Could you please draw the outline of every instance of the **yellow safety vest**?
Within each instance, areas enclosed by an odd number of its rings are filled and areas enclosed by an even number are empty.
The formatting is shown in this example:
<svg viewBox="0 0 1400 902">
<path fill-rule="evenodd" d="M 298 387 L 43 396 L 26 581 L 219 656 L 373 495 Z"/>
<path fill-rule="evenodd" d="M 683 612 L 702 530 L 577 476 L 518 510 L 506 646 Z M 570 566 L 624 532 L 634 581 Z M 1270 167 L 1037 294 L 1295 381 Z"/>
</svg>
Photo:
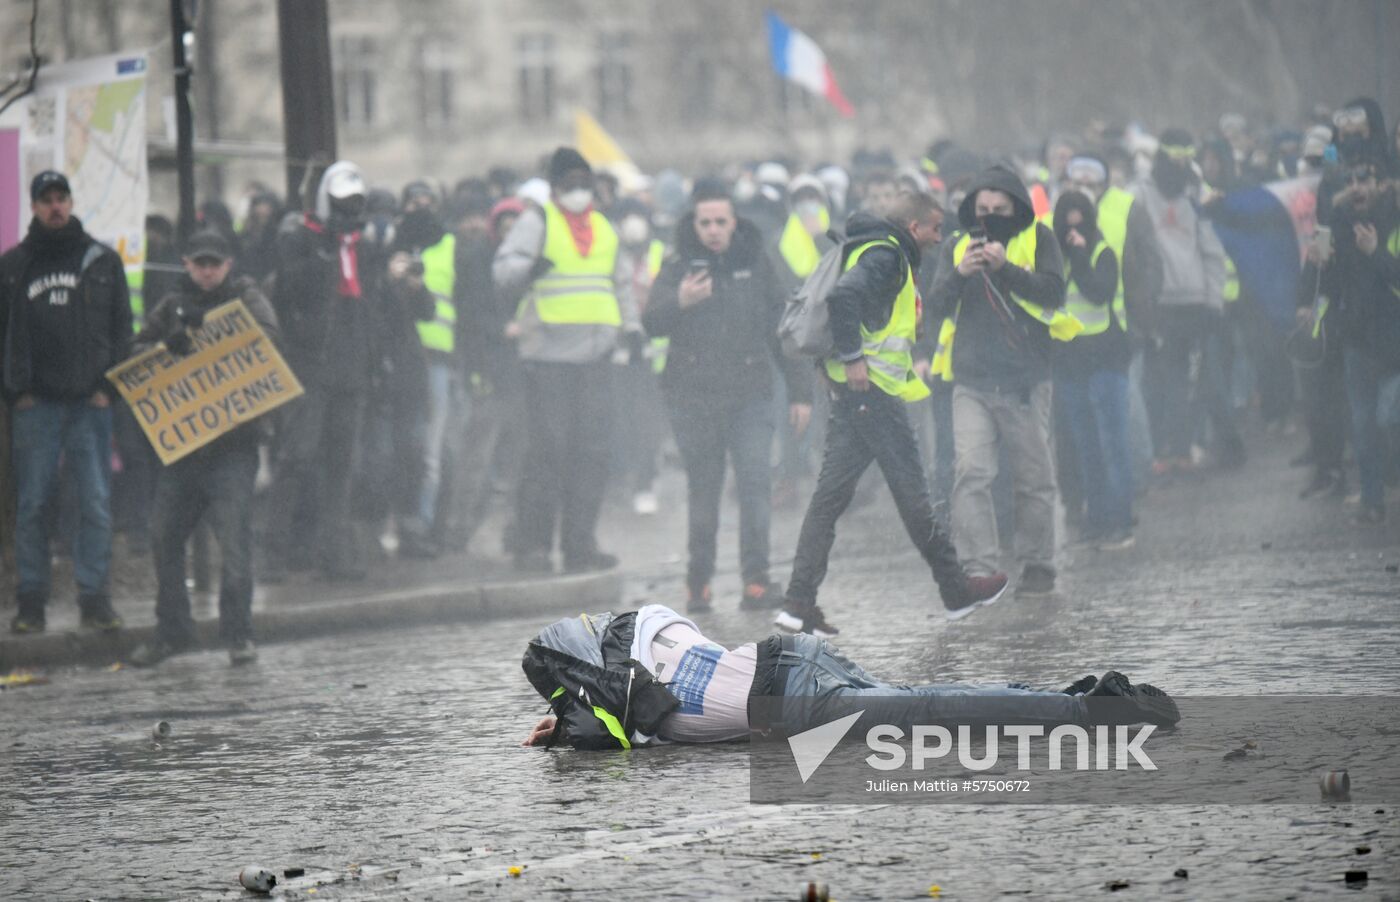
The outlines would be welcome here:
<svg viewBox="0 0 1400 902">
<path fill-rule="evenodd" d="M 1115 297 L 1110 305 L 1096 305 L 1086 300 L 1072 279 L 1067 285 L 1067 301 L 1065 309 L 1068 314 L 1079 320 L 1083 327 L 1082 335 L 1089 336 L 1104 333 L 1109 327 L 1112 320 L 1119 316 L 1121 296 Z M 1110 249 L 1106 241 L 1100 240 L 1091 254 L 1091 265 L 1096 266 L 1101 255 Z M 1118 319 L 1117 324 L 1120 329 L 1126 329 L 1122 320 Z"/>
<path fill-rule="evenodd" d="M 1127 325 L 1124 285 L 1124 259 L 1129 215 L 1135 199 L 1131 193 L 1119 187 L 1109 187 L 1098 203 L 1097 225 L 1103 239 L 1114 252 L 1118 262 L 1118 277 L 1116 293 L 1113 303 L 1113 312 L 1119 319 L 1120 324 L 1125 330 Z"/>
<path fill-rule="evenodd" d="M 1391 257 L 1400 258 L 1400 228 L 1396 228 L 1389 235 L 1386 247 Z M 1396 297 L 1400 297 L 1400 286 L 1392 285 L 1390 287 L 1392 292 Z"/>
<path fill-rule="evenodd" d="M 144 318 L 144 267 L 126 267 L 125 274 L 128 287 L 132 317 L 133 334 L 139 332 L 143 326 Z"/>
<path fill-rule="evenodd" d="M 893 306 L 889 322 L 878 331 L 870 332 L 862 322 L 860 327 L 863 351 L 871 382 L 885 393 L 911 403 L 929 396 L 929 389 L 913 371 L 912 348 L 917 336 L 917 292 L 912 268 L 905 262 L 905 279 Z M 861 244 L 848 256 L 843 271 L 848 271 L 856 264 L 863 253 L 875 246 L 891 246 L 901 253 L 897 240 L 893 236 Z M 827 375 L 836 383 L 846 383 L 845 365 L 837 359 L 827 359 L 826 366 Z"/>
<path fill-rule="evenodd" d="M 1226 253 L 1225 260 L 1225 266 L 1226 276 L 1222 291 L 1223 300 L 1227 304 L 1237 301 L 1240 295 L 1240 282 L 1237 269 L 1232 259 Z"/>
<path fill-rule="evenodd" d="M 540 322 L 561 325 L 594 325 L 621 326 L 621 316 L 613 282 L 619 243 L 616 233 L 606 218 L 595 210 L 590 215 L 593 239 L 588 256 L 580 255 L 563 214 L 551 200 L 544 207 L 546 233 L 542 253 L 554 266 L 535 281 L 524 302 L 534 302 Z"/>
<path fill-rule="evenodd" d="M 821 254 L 814 239 L 796 214 L 792 213 L 788 218 L 779 242 L 779 251 L 790 270 L 800 279 L 806 279 L 816 268 L 821 258 Z M 823 207 L 820 223 L 824 232 L 830 228 L 829 212 Z"/>
<path fill-rule="evenodd" d="M 653 350 L 652 364 L 653 372 L 659 376 L 665 369 L 670 341 L 669 337 L 662 337 L 651 338 L 651 346 Z M 665 246 L 662 241 L 653 239 L 649 247 L 648 258 L 648 269 L 653 281 L 659 273 L 664 261 L 665 251 Z"/>
<path fill-rule="evenodd" d="M 423 251 L 421 255 L 424 270 L 423 275 L 424 285 L 434 298 L 434 319 L 418 322 L 417 327 L 421 343 L 428 350 L 451 354 L 455 345 L 455 331 L 457 315 L 453 300 L 455 281 L 455 237 L 449 232 L 437 243 Z"/>
<path fill-rule="evenodd" d="M 1083 324 L 1063 309 L 1048 310 L 1011 293 L 1011 298 L 1024 310 L 1045 325 L 1054 340 L 1070 341 L 1083 330 Z M 939 376 L 945 381 L 953 381 L 952 356 L 958 316 L 962 307 L 959 299 L 952 317 L 945 318 L 940 328 L 938 343 L 931 366 L 931 372 Z M 1034 272 L 1037 240 L 1037 224 L 1033 224 L 1011 239 L 1006 249 L 1006 262 Z M 960 264 L 970 243 L 970 235 L 964 234 L 954 248 L 953 266 Z"/>
</svg>

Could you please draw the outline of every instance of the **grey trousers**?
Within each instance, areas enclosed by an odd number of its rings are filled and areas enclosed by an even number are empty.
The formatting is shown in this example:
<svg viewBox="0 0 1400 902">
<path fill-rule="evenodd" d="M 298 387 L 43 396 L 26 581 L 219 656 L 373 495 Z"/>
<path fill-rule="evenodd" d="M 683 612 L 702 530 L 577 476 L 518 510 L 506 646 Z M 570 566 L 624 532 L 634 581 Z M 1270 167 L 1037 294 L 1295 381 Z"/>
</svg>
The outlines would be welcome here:
<svg viewBox="0 0 1400 902">
<path fill-rule="evenodd" d="M 1050 444 L 1051 384 L 1047 381 L 1034 386 L 1027 399 L 1017 394 L 975 390 L 960 384 L 954 386 L 953 401 L 955 475 L 952 499 L 952 518 L 955 542 L 968 573 L 981 576 L 997 571 L 1000 543 L 991 490 L 998 471 L 998 447 L 1004 444 L 1012 470 L 1015 505 L 1014 541 L 1017 563 L 1053 569 L 1056 486 Z"/>
</svg>

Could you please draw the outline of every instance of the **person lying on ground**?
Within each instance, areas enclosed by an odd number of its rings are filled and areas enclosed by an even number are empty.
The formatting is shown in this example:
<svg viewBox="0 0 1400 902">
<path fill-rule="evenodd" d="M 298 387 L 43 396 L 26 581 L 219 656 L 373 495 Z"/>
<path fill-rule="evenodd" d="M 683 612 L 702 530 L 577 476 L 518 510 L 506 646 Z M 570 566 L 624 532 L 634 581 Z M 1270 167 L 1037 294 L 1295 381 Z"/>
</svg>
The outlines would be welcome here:
<svg viewBox="0 0 1400 902">
<path fill-rule="evenodd" d="M 586 615 L 556 621 L 529 643 L 522 665 L 533 687 L 549 701 L 553 713 L 536 723 L 524 746 L 551 746 L 562 740 L 579 749 L 629 748 L 656 742 L 703 743 L 748 739 L 753 730 L 767 727 L 750 722 L 754 699 L 783 699 L 783 728 L 790 735 L 824 722 L 830 705 L 858 701 L 868 721 L 911 727 L 915 724 L 1025 724 L 1045 726 L 1148 723 L 1171 728 L 1181 719 L 1176 704 L 1165 692 L 1147 684 L 1134 684 L 1117 671 L 1082 678 L 1063 690 L 1037 690 L 1023 684 L 954 683 L 911 686 L 880 681 L 846 658 L 828 642 L 806 634 L 777 635 L 729 649 L 707 639 L 693 622 L 663 605 L 649 605 L 631 613 Z"/>
</svg>

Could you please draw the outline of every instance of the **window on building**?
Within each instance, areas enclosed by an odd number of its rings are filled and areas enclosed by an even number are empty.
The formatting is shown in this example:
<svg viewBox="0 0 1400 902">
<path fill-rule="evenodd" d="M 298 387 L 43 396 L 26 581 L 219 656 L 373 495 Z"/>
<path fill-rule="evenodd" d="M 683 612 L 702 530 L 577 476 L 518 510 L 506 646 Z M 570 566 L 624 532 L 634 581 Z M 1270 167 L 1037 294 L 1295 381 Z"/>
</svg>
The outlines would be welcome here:
<svg viewBox="0 0 1400 902">
<path fill-rule="evenodd" d="M 530 34 L 517 37 L 519 108 L 522 119 L 529 121 L 547 120 L 553 116 L 555 100 L 555 86 L 554 37 L 547 34 Z"/>
<path fill-rule="evenodd" d="M 632 49 L 635 41 L 630 31 L 600 33 L 598 40 L 598 64 L 596 69 L 597 89 L 597 111 L 601 118 L 625 118 L 633 113 L 633 76 Z"/>
<path fill-rule="evenodd" d="M 714 106 L 713 86 L 714 82 L 714 71 L 696 34 L 688 33 L 677 38 L 675 58 L 678 64 L 678 85 L 681 117 L 686 121 L 704 121 L 712 118 Z"/>
<path fill-rule="evenodd" d="M 336 85 L 339 117 L 343 123 L 354 126 L 370 126 L 375 124 L 378 116 L 377 91 L 376 40 L 370 36 L 353 35 L 339 37 L 336 47 Z"/>
<path fill-rule="evenodd" d="M 418 95 L 420 122 L 426 127 L 439 128 L 451 125 L 456 113 L 455 83 L 457 79 L 460 51 L 444 38 L 423 38 L 419 43 L 418 62 Z"/>
</svg>

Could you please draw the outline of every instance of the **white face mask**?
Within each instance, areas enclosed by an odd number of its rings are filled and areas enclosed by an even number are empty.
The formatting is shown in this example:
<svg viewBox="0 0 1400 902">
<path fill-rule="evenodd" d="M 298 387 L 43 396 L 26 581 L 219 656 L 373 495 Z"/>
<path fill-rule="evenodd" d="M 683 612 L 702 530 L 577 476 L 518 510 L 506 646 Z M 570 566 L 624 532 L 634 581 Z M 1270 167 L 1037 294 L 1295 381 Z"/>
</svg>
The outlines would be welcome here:
<svg viewBox="0 0 1400 902">
<path fill-rule="evenodd" d="M 572 213 L 578 214 L 584 212 L 593 201 L 593 193 L 589 188 L 571 190 L 560 195 L 559 200 L 560 206 Z"/>
<path fill-rule="evenodd" d="M 646 220 L 639 216 L 631 215 L 624 218 L 620 226 L 619 234 L 623 242 L 630 245 L 639 245 L 645 243 L 650 235 L 650 229 Z"/>
<path fill-rule="evenodd" d="M 800 220 L 809 228 L 820 225 L 821 215 L 824 210 L 824 206 L 820 201 L 812 200 L 805 200 L 795 205 L 794 211 Z"/>
</svg>

